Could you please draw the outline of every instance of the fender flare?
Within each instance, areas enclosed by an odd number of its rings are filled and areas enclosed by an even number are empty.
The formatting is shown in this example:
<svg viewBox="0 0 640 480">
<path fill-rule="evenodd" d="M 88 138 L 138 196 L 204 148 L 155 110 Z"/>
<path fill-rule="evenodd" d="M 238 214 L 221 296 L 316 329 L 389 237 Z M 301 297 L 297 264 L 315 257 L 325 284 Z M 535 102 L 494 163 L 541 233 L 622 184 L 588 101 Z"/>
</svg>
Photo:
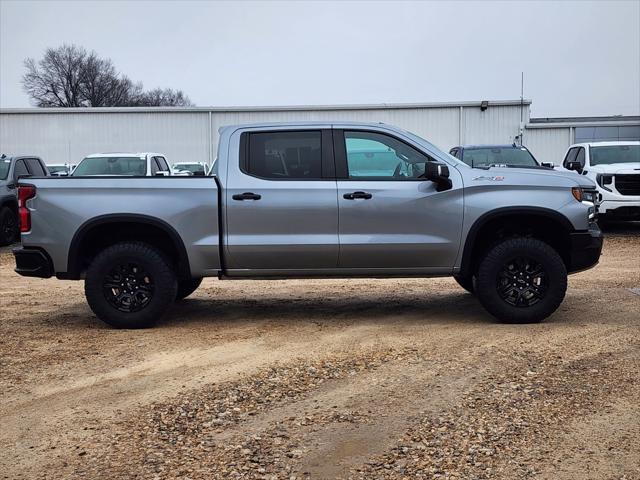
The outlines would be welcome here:
<svg viewBox="0 0 640 480">
<path fill-rule="evenodd" d="M 75 233 L 69 246 L 67 262 L 67 272 L 62 276 L 66 278 L 75 279 L 80 278 L 82 267 L 79 252 L 85 238 L 90 231 L 95 227 L 111 223 L 122 223 L 143 224 L 152 226 L 158 228 L 167 233 L 178 253 L 178 275 L 190 278 L 190 266 L 187 251 L 181 237 L 175 229 L 168 223 L 163 220 L 151 216 L 139 214 L 106 214 L 91 219 L 82 224 Z"/>
<path fill-rule="evenodd" d="M 552 220 L 561 224 L 568 234 L 575 230 L 573 226 L 567 217 L 556 211 L 548 208 L 540 207 L 533 207 L 517 206 L 513 207 L 502 207 L 488 212 L 480 216 L 472 225 L 466 237 L 461 261 L 460 276 L 470 275 L 470 270 L 473 264 L 472 254 L 478 233 L 487 223 L 501 217 L 510 216 L 516 214 L 532 215 Z"/>
</svg>

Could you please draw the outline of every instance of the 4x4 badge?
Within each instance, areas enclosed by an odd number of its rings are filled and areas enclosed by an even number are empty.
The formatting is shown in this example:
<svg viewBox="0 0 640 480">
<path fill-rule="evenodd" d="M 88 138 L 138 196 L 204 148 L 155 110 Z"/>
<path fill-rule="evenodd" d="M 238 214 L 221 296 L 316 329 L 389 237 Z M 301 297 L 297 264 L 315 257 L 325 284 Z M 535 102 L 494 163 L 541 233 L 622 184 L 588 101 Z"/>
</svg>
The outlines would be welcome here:
<svg viewBox="0 0 640 480">
<path fill-rule="evenodd" d="M 503 181 L 505 177 L 503 176 L 482 176 L 472 179 L 475 181 L 479 181 L 483 180 L 488 181 Z"/>
</svg>

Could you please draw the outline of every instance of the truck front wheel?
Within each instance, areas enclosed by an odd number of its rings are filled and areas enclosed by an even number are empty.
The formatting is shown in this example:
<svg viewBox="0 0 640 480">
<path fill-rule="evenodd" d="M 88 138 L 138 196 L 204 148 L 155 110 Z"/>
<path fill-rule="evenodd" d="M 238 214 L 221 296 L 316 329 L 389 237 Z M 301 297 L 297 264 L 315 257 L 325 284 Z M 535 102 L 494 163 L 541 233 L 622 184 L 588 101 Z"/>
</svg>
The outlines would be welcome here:
<svg viewBox="0 0 640 480">
<path fill-rule="evenodd" d="M 459 276 L 457 275 L 453 277 L 459 285 L 464 289 L 470 293 L 475 294 L 475 276 Z"/>
<path fill-rule="evenodd" d="M 192 294 L 199 287 L 202 282 L 202 278 L 192 278 L 185 280 L 179 280 L 178 285 L 176 297 L 176 301 L 182 300 Z"/>
<path fill-rule="evenodd" d="M 480 262 L 475 289 L 478 298 L 487 311 L 505 323 L 530 323 L 542 321 L 556 310 L 564 298 L 567 286 L 567 272 L 564 263 L 558 253 L 546 243 L 534 238 L 510 238 L 493 247 Z"/>
<path fill-rule="evenodd" d="M 97 255 L 91 263 L 87 271 L 85 283 L 85 294 L 90 307 L 97 316 L 106 323 L 116 328 L 144 328 L 149 327 L 159 320 L 176 297 L 177 283 L 175 272 L 161 253 L 150 245 L 139 242 L 124 242 L 110 246 Z"/>
</svg>

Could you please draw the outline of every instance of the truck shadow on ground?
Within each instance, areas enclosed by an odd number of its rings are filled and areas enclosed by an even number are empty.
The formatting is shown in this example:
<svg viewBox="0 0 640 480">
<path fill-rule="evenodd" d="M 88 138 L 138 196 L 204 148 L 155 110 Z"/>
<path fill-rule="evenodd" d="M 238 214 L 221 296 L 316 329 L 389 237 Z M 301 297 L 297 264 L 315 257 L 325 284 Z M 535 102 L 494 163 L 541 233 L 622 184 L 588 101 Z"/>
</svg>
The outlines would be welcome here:
<svg viewBox="0 0 640 480">
<path fill-rule="evenodd" d="M 486 312 L 472 294 L 461 292 L 417 295 L 412 292 L 401 298 L 396 296 L 354 297 L 345 292 L 344 296 L 327 298 L 291 298 L 283 297 L 252 299 L 249 294 L 244 298 L 215 297 L 209 298 L 195 297 L 176 302 L 156 327 L 177 327 L 208 323 L 213 327 L 230 328 L 241 326 L 287 323 L 313 323 L 327 325 L 340 325 L 366 323 L 472 324 L 477 323 L 488 324 L 495 323 L 495 319 Z M 44 318 L 40 315 L 31 317 L 28 323 L 35 324 L 44 323 L 51 327 L 68 329 L 111 328 L 96 317 L 83 301 L 62 308 Z"/>
<path fill-rule="evenodd" d="M 601 229 L 605 235 L 640 235 L 640 221 L 635 221 L 633 222 L 612 222 L 601 225 Z"/>
<path fill-rule="evenodd" d="M 378 296 L 374 298 L 353 297 L 345 293 L 344 297 L 320 298 L 311 298 L 228 299 L 221 298 L 211 299 L 191 298 L 177 303 L 158 325 L 175 325 L 196 322 L 210 322 L 214 324 L 227 325 L 244 322 L 291 322 L 337 324 L 368 322 L 381 323 L 411 322 L 430 323 L 491 323 L 495 320 L 484 311 L 475 297 L 464 292 L 449 294 L 431 295 L 427 294 L 418 296 L 410 294 L 400 299 L 396 296 Z"/>
</svg>

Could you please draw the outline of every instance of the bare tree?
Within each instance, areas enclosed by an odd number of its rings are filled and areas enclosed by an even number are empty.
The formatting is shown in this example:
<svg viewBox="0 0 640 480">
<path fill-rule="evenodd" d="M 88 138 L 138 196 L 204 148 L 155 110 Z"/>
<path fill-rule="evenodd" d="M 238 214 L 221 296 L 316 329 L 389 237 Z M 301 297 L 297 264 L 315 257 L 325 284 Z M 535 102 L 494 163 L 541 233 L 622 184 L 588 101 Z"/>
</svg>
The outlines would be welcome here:
<svg viewBox="0 0 640 480">
<path fill-rule="evenodd" d="M 135 83 L 126 76 L 118 73 L 111 60 L 101 58 L 94 52 L 88 53 L 84 48 L 73 45 L 64 45 L 56 49 L 48 48 L 42 60 L 26 59 L 25 64 L 27 71 L 23 77 L 23 87 L 38 107 L 87 107 L 110 106 L 189 106 L 193 104 L 181 90 L 163 89 L 155 89 L 145 93 L 142 83 Z"/>
<path fill-rule="evenodd" d="M 86 60 L 87 55 L 85 50 L 71 45 L 64 45 L 57 49 L 47 49 L 43 59 L 37 63 L 32 59 L 26 59 L 25 64 L 27 71 L 23 78 L 24 88 L 39 107 L 75 107 L 82 106 L 81 83 L 82 68 Z"/>
<path fill-rule="evenodd" d="M 190 100 L 186 97 L 182 91 L 170 89 L 171 88 L 163 89 L 158 88 L 153 90 L 142 93 L 138 99 L 138 105 L 143 106 L 182 106 L 191 104 Z"/>
</svg>

